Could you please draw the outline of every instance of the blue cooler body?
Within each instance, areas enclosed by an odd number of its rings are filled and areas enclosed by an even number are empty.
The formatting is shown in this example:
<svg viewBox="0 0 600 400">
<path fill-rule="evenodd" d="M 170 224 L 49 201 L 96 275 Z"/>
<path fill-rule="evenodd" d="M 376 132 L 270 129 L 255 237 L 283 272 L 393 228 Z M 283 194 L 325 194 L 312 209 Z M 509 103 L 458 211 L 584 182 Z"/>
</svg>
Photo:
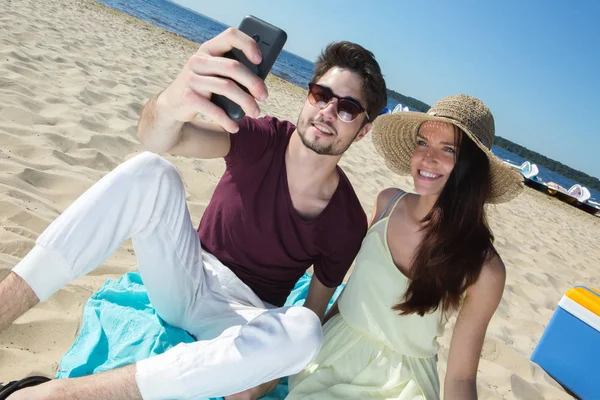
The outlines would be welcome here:
<svg viewBox="0 0 600 400">
<path fill-rule="evenodd" d="M 571 297 L 569 292 L 561 300 L 543 334 L 531 357 L 531 361 L 537 364 L 572 393 L 584 400 L 600 400 L 600 315 L 595 314 L 595 305 L 582 301 L 583 305 L 578 302 L 577 294 Z M 597 298 L 600 303 L 600 295 L 590 290 Z M 580 293 L 588 288 L 576 288 Z"/>
</svg>

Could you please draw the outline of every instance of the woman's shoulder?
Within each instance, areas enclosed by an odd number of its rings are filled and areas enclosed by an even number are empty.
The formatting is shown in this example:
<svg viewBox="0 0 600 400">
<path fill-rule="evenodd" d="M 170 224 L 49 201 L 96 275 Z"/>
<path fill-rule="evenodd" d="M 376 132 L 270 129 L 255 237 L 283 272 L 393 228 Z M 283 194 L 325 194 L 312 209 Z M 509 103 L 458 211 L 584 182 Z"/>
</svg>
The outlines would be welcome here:
<svg viewBox="0 0 600 400">
<path fill-rule="evenodd" d="M 398 192 L 403 192 L 403 190 L 398 188 L 392 187 L 381 190 L 378 194 L 377 197 L 377 201 L 379 202 L 383 202 L 391 200 Z"/>
<path fill-rule="evenodd" d="M 391 201 L 398 198 L 400 196 L 409 193 L 402 189 L 394 187 L 390 187 L 382 190 L 378 193 L 376 201 L 378 206 L 382 205 L 382 209 Z"/>
<path fill-rule="evenodd" d="M 376 217 L 375 220 L 379 219 L 391 206 L 394 201 L 400 196 L 406 192 L 402 189 L 391 187 L 393 188 L 387 188 L 379 192 L 376 198 L 373 217 Z"/>
<path fill-rule="evenodd" d="M 506 279 L 506 267 L 500 256 L 495 252 L 483 263 L 479 276 L 473 285 L 470 286 L 467 290 L 467 295 L 478 297 L 481 296 L 486 296 L 491 291 L 503 291 Z"/>
<path fill-rule="evenodd" d="M 494 249 L 484 263 L 482 267 L 481 273 L 484 274 L 484 279 L 489 279 L 493 277 L 500 280 L 504 281 L 506 277 L 506 268 L 504 263 L 499 254 Z"/>
</svg>

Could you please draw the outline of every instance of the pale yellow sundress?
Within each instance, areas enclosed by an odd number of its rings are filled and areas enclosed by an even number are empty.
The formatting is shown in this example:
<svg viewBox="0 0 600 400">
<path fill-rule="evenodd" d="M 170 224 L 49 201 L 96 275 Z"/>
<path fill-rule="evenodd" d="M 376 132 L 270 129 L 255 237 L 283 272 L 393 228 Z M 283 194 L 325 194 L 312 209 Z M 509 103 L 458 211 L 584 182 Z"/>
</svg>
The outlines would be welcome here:
<svg viewBox="0 0 600 400">
<path fill-rule="evenodd" d="M 442 319 L 440 310 L 423 316 L 415 314 L 401 316 L 391 308 L 400 301 L 408 286 L 409 280 L 394 264 L 387 242 L 387 230 L 389 217 L 385 215 L 369 229 L 356 260 L 354 272 L 338 301 L 340 313 L 324 325 L 325 339 L 322 349 L 313 362 L 303 371 L 289 380 L 290 393 L 286 400 L 308 399 L 323 400 L 378 399 L 439 399 L 439 379 L 437 371 L 436 355 L 438 351 L 437 337 L 442 336 L 445 323 Z M 395 207 L 402 196 L 400 191 L 390 203 Z"/>
</svg>

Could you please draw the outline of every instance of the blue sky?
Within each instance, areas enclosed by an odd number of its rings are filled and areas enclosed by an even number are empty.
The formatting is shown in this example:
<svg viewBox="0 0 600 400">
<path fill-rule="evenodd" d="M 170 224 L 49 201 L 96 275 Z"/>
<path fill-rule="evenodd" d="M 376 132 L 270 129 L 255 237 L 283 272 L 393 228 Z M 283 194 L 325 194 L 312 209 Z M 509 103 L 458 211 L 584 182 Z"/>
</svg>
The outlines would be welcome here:
<svg viewBox="0 0 600 400">
<path fill-rule="evenodd" d="M 596 118 L 600 113 L 600 0 L 502 0 L 338 1 L 273 1 L 221 0 L 215 1 L 175 0 L 180 4 L 231 26 L 237 26 L 245 14 L 252 14 L 284 29 L 289 34 L 285 49 L 312 61 L 326 44 L 335 40 L 348 40 L 356 42 L 373 51 L 381 65 L 389 88 L 431 104 L 444 96 L 462 92 L 478 97 L 488 104 L 495 116 L 497 134 L 600 179 L 600 127 Z"/>
</svg>

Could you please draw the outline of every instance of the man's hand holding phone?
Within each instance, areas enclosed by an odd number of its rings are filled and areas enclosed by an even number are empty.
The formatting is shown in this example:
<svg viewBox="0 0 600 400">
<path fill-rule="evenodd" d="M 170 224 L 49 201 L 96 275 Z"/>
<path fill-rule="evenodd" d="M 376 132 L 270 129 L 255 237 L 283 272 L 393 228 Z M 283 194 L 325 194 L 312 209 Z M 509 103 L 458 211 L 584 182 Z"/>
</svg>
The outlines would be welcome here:
<svg viewBox="0 0 600 400">
<path fill-rule="evenodd" d="M 214 93 L 225 97 L 238 104 L 247 115 L 257 117 L 260 113 L 260 109 L 256 100 L 264 101 L 268 95 L 267 89 L 263 80 L 238 61 L 223 56 L 228 52 L 235 48 L 240 50 L 251 62 L 257 65 L 262 61 L 261 51 L 256 41 L 245 33 L 229 27 L 226 31 L 201 45 L 198 51 L 189 59 L 176 79 L 157 97 L 157 106 L 176 120 L 182 123 L 193 120 L 197 114 L 201 113 L 211 118 L 228 132 L 233 133 L 238 131 L 238 124 L 229 117 L 225 111 L 209 100 Z M 234 82 L 236 82 L 248 89 L 248 94 Z"/>
</svg>

